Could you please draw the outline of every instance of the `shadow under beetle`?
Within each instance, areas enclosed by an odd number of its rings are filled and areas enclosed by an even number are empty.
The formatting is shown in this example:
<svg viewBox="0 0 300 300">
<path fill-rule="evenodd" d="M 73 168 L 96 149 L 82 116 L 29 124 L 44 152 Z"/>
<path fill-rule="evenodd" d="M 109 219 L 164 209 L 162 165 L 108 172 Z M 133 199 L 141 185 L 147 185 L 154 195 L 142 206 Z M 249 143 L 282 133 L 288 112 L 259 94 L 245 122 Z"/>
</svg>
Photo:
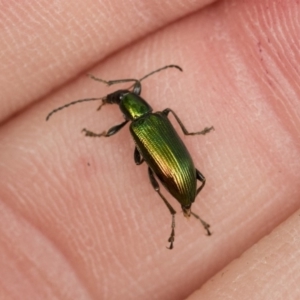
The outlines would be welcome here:
<svg viewBox="0 0 300 300">
<path fill-rule="evenodd" d="M 196 135 L 200 134 L 204 135 L 212 130 L 213 127 L 205 128 L 199 132 L 188 132 L 178 116 L 169 108 L 154 113 L 150 105 L 140 96 L 141 92 L 141 81 L 154 74 L 168 68 L 175 68 L 181 71 L 183 70 L 177 65 L 168 65 L 150 73 L 139 79 L 124 79 L 107 81 L 88 75 L 93 79 L 106 84 L 109 86 L 116 84 L 128 82 L 134 82 L 130 88 L 122 90 L 118 90 L 101 98 L 88 98 L 75 101 L 55 109 L 47 115 L 46 121 L 54 113 L 71 105 L 82 102 L 91 101 L 102 100 L 102 104 L 98 107 L 99 111 L 104 104 L 117 104 L 123 114 L 125 121 L 101 133 L 95 133 L 86 129 L 82 130 L 86 136 L 93 137 L 108 137 L 114 135 L 130 121 L 130 131 L 135 143 L 134 158 L 136 165 L 140 165 L 145 161 L 148 166 L 148 173 L 152 186 L 162 199 L 172 215 L 171 232 L 168 242 L 170 243 L 169 249 L 172 249 L 175 237 L 175 216 L 176 212 L 163 195 L 162 196 L 157 178 L 171 194 L 181 205 L 184 215 L 189 218 L 191 214 L 200 221 L 207 232 L 207 235 L 211 235 L 209 229 L 210 225 L 203 220 L 196 214 L 191 211 L 191 207 L 196 197 L 205 185 L 205 178 L 199 170 L 195 168 L 193 161 L 186 147 L 171 123 L 168 118 L 168 114 L 172 113 L 185 135 Z M 201 184 L 197 189 L 197 179 Z"/>
</svg>

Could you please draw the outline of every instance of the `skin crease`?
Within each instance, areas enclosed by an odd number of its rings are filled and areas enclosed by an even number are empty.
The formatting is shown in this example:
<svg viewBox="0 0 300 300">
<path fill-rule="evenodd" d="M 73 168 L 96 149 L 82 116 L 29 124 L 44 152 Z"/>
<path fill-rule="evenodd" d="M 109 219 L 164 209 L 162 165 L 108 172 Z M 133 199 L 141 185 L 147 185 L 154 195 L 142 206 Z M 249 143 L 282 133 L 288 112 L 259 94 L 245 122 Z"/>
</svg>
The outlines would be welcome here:
<svg viewBox="0 0 300 300">
<path fill-rule="evenodd" d="M 242 1 L 232 0 L 199 7 L 192 3 L 161 6 L 153 3 L 138 14 L 134 2 L 121 9 L 115 4 L 77 2 L 77 7 L 52 6 L 48 3 L 26 6 L 16 2 L 7 2 L 1 15 L 2 35 L 1 77 L 0 180 L 0 299 L 186 299 L 299 299 L 300 229 L 299 199 L 300 193 L 299 117 L 300 113 L 299 94 L 299 4 L 295 1 Z M 166 249 L 171 223 L 171 215 L 149 183 L 146 165 L 135 166 L 133 159 L 134 145 L 127 126 L 113 137 L 94 139 L 84 137 L 80 131 L 84 127 L 99 133 L 123 121 L 117 106 L 105 106 L 97 113 L 98 103 L 79 104 L 57 113 L 46 124 L 45 117 L 53 109 L 76 99 L 103 96 L 119 87 L 109 88 L 84 76 L 87 72 L 104 79 L 138 78 L 162 66 L 175 63 L 185 71 L 165 70 L 144 81 L 142 95 L 156 111 L 172 107 L 190 132 L 214 125 L 216 130 L 204 136 L 184 137 L 174 119 L 170 118 L 190 151 L 196 166 L 206 177 L 207 183 L 191 209 L 211 224 L 212 236 L 208 238 L 196 219 L 186 220 L 180 211 L 180 206 L 166 191 L 161 190 L 176 210 L 176 235 L 173 251 Z M 169 12 L 168 18 L 161 11 Z"/>
</svg>

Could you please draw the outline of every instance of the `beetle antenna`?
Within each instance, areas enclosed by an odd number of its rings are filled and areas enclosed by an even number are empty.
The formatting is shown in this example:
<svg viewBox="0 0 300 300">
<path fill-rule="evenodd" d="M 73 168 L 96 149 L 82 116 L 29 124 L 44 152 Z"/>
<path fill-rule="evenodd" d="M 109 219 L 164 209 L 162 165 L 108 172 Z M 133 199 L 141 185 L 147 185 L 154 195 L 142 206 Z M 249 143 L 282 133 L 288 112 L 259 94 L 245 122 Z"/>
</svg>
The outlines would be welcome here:
<svg viewBox="0 0 300 300">
<path fill-rule="evenodd" d="M 141 79 L 137 80 L 133 79 L 119 80 L 111 81 L 107 81 L 97 78 L 91 74 L 87 74 L 89 77 L 93 79 L 104 83 L 110 86 L 111 85 L 117 83 L 125 82 L 130 81 L 139 81 L 139 82 L 147 78 L 152 75 L 161 71 L 168 68 L 175 68 L 181 71 L 183 71 L 181 67 L 177 65 L 167 65 L 163 67 L 149 73 L 142 77 Z M 51 116 L 58 111 L 59 111 L 70 106 L 78 103 L 91 101 L 104 100 L 107 96 L 100 98 L 89 98 L 77 100 L 64 105 L 53 110 L 47 115 L 46 120 L 47 122 Z M 106 103 L 104 102 L 99 106 L 98 110 Z M 133 87 L 132 85 L 130 88 Z"/>
<path fill-rule="evenodd" d="M 90 98 L 82 99 L 74 101 L 71 102 L 64 105 L 53 110 L 47 115 L 46 120 L 47 122 L 51 116 L 58 111 L 59 111 L 72 105 L 74 105 L 78 103 L 91 101 L 104 100 L 106 97 L 107 96 L 100 98 Z M 104 103 L 99 106 L 101 107 Z"/>
<path fill-rule="evenodd" d="M 151 72 L 148 74 L 144 76 L 140 79 L 138 80 L 141 81 L 147 78 L 155 73 L 156 73 L 168 68 L 175 68 L 181 71 L 181 72 L 183 71 L 181 67 L 177 65 L 169 65 L 165 66 L 156 70 Z"/>
</svg>

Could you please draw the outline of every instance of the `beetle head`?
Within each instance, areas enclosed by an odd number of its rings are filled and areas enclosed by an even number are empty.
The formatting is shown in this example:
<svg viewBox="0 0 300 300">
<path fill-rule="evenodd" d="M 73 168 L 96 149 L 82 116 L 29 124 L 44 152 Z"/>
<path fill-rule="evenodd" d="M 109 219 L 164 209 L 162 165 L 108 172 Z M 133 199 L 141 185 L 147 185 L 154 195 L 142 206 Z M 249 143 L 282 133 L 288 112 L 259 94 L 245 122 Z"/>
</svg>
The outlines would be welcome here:
<svg viewBox="0 0 300 300">
<path fill-rule="evenodd" d="M 114 92 L 110 94 L 109 94 L 103 99 L 103 103 L 106 104 L 115 104 L 120 105 L 121 102 L 126 94 L 127 94 L 131 91 L 125 90 L 118 90 Z"/>
</svg>

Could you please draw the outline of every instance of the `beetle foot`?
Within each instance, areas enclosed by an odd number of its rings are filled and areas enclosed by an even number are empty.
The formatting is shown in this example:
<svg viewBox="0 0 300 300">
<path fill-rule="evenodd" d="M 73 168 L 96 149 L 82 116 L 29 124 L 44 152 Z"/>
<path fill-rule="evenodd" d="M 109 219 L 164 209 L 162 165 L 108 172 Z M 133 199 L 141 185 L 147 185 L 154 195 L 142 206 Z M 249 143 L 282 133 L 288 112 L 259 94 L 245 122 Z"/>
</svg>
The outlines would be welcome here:
<svg viewBox="0 0 300 300">
<path fill-rule="evenodd" d="M 201 134 L 204 135 L 208 133 L 213 130 L 215 130 L 213 126 L 209 127 L 205 127 L 202 131 L 197 133 L 197 134 Z"/>
<path fill-rule="evenodd" d="M 207 232 L 207 235 L 210 236 L 212 235 L 209 229 L 210 227 L 211 226 L 207 223 L 203 221 L 202 223 L 204 227 L 204 228 Z"/>
<path fill-rule="evenodd" d="M 208 237 L 209 236 L 212 235 L 209 229 L 210 227 L 210 225 L 202 219 L 199 217 L 201 216 L 199 216 L 193 212 L 191 212 L 192 215 L 201 222 L 202 225 L 207 232 Z"/>
<path fill-rule="evenodd" d="M 85 136 L 92 137 L 98 137 L 105 136 L 106 134 L 106 132 L 105 131 L 99 134 L 95 133 L 84 128 L 83 127 L 82 132 L 86 133 L 85 134 Z"/>
<path fill-rule="evenodd" d="M 168 241 L 170 244 L 169 248 L 168 246 L 167 249 L 171 249 L 169 250 L 173 249 L 173 245 L 175 238 L 175 232 L 173 228 L 170 236 L 168 240 Z"/>
</svg>

